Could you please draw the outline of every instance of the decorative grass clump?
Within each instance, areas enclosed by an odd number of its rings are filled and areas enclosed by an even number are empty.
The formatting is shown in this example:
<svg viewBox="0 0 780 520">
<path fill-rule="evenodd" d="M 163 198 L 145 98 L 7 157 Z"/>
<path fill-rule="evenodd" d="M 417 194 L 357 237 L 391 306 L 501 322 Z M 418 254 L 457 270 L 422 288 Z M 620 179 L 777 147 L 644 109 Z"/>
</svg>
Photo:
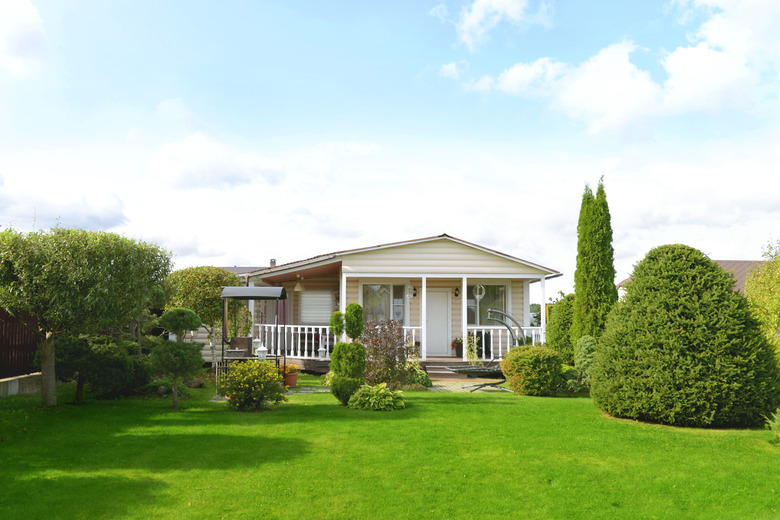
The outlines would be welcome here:
<svg viewBox="0 0 780 520">
<path fill-rule="evenodd" d="M 733 290 L 734 278 L 698 250 L 684 245 L 667 245 L 654 249 L 636 266 L 624 298 L 611 311 L 604 334 L 600 338 L 591 372 L 591 394 L 597 406 L 611 415 L 673 425 L 699 427 L 757 425 L 778 405 L 778 365 L 771 347 L 760 331 L 744 297 Z"/>
</svg>

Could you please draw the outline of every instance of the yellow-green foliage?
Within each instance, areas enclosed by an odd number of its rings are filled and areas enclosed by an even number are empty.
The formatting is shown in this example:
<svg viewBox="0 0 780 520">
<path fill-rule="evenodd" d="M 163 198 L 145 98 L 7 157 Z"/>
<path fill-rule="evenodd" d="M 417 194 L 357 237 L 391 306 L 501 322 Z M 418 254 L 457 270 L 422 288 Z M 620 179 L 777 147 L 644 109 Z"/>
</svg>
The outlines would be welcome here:
<svg viewBox="0 0 780 520">
<path fill-rule="evenodd" d="M 745 291 L 753 311 L 760 321 L 762 331 L 773 346 L 777 355 L 780 356 L 780 241 L 775 245 L 769 244 L 764 252 L 765 263 L 752 271 L 745 283 Z"/>
<path fill-rule="evenodd" d="M 348 404 L 349 407 L 363 410 L 378 411 L 390 411 L 404 408 L 405 404 L 402 392 L 389 389 L 385 383 L 381 383 L 373 387 L 366 385 L 360 387 L 350 398 Z"/>
<path fill-rule="evenodd" d="M 229 364 L 229 372 L 220 380 L 219 391 L 224 395 L 231 407 L 239 411 L 256 411 L 287 400 L 284 392 L 283 379 L 276 367 L 272 363 L 265 361 L 249 361 L 245 362 L 235 361 Z"/>
</svg>

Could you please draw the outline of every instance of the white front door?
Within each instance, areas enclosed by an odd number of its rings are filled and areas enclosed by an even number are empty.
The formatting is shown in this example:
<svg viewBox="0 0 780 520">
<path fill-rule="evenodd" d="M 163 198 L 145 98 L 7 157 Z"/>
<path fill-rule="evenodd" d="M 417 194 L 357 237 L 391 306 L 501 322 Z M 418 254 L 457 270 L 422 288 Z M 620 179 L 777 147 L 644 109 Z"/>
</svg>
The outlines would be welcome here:
<svg viewBox="0 0 780 520">
<path fill-rule="evenodd" d="M 451 355 L 450 338 L 451 320 L 450 311 L 450 294 L 449 290 L 431 290 L 427 291 L 426 320 L 427 356 L 431 356 L 438 357 Z"/>
</svg>

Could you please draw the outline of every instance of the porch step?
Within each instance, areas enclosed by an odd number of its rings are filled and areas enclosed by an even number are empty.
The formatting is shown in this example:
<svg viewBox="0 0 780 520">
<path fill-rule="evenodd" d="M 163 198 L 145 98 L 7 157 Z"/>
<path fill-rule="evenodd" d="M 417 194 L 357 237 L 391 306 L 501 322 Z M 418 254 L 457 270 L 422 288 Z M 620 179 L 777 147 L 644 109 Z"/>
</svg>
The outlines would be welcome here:
<svg viewBox="0 0 780 520">
<path fill-rule="evenodd" d="M 431 379 L 438 380 L 467 379 L 467 376 L 462 374 L 458 374 L 447 369 L 446 366 L 461 366 L 468 365 L 468 363 L 456 358 L 430 358 L 425 361 L 421 361 L 421 364 L 425 369 Z"/>
</svg>

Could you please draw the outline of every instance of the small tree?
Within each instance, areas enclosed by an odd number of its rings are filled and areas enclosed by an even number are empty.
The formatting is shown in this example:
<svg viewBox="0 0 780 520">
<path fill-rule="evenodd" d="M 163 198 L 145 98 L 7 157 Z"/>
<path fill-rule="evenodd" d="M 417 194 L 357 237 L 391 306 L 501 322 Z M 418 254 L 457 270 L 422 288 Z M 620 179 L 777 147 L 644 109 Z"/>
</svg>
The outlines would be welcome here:
<svg viewBox="0 0 780 520">
<path fill-rule="evenodd" d="M 365 377 L 367 384 L 374 385 L 385 383 L 392 390 L 406 384 L 409 373 L 407 366 L 407 362 L 412 350 L 411 346 L 404 341 L 403 329 L 400 323 L 394 320 L 385 320 L 377 322 L 369 321 L 361 338 L 361 342 L 365 345 L 366 353 L 366 364 Z"/>
<path fill-rule="evenodd" d="M 193 376 L 200 370 L 203 364 L 201 353 L 202 343 L 189 343 L 182 341 L 187 330 L 195 330 L 201 326 L 201 320 L 193 311 L 183 308 L 172 308 L 165 312 L 157 322 L 160 326 L 175 334 L 178 341 L 162 341 L 153 348 L 151 356 L 153 368 L 170 376 L 172 380 L 173 408 L 178 410 L 178 381 L 184 378 Z"/>
<path fill-rule="evenodd" d="M 223 316 L 223 300 L 221 296 L 223 287 L 241 285 L 239 278 L 234 274 L 222 268 L 209 266 L 199 266 L 173 271 L 166 280 L 166 288 L 168 292 L 168 302 L 165 309 L 180 307 L 190 309 L 199 316 L 208 334 L 209 341 L 213 341 L 213 337 L 221 328 Z M 248 319 L 248 310 L 244 301 L 239 301 L 234 305 L 229 305 L 229 320 L 231 325 L 235 320 L 234 307 L 238 310 L 238 321 L 242 325 L 238 328 L 242 331 L 246 330 L 247 321 L 251 329 L 251 319 Z"/>
<path fill-rule="evenodd" d="M 350 398 L 364 382 L 363 373 L 366 367 L 366 350 L 364 346 L 356 341 L 363 332 L 363 309 L 358 303 L 350 303 L 346 309 L 346 313 L 334 312 L 331 317 L 329 330 L 338 338 L 345 332 L 354 341 L 350 343 L 339 342 L 335 345 L 331 356 L 330 369 L 334 374 L 331 378 L 330 387 L 333 394 L 345 407 Z"/>
<path fill-rule="evenodd" d="M 96 333 L 102 330 L 122 326 L 141 315 L 150 299 L 154 287 L 163 281 L 171 266 L 170 253 L 154 245 L 134 241 L 113 233 L 57 228 L 51 230 L 25 234 L 9 229 L 0 232 L 0 305 L 45 340 L 40 345 L 42 379 L 42 405 L 56 406 L 55 342 L 58 336 Z M 25 312 L 37 318 L 37 327 L 25 320 Z"/>
<path fill-rule="evenodd" d="M 745 284 L 745 291 L 752 309 L 760 323 L 763 334 L 774 347 L 776 355 L 780 358 L 780 241 L 775 245 L 769 244 L 765 249 L 763 255 L 765 262 L 750 273 Z"/>
<path fill-rule="evenodd" d="M 578 235 L 577 258 L 575 273 L 575 292 L 576 298 L 573 305 L 571 332 L 571 345 L 576 345 L 577 340 L 585 334 L 598 338 L 603 331 L 609 311 L 617 300 L 617 290 L 615 285 L 614 250 L 612 244 L 612 235 L 611 220 L 602 178 L 599 183 L 596 195 L 586 186 L 582 201 L 578 225 Z"/>
</svg>

